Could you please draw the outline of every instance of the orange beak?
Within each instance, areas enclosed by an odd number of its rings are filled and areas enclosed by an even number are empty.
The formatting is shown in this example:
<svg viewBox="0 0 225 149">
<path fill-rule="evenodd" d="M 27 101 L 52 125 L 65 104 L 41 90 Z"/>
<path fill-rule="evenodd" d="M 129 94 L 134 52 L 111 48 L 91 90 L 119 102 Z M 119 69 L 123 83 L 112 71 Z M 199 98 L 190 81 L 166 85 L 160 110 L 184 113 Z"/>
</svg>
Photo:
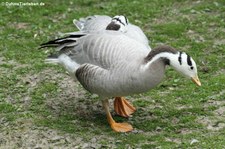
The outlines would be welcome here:
<svg viewBox="0 0 225 149">
<path fill-rule="evenodd" d="M 191 78 L 193 82 L 199 86 L 201 86 L 201 83 L 197 75 L 196 76 Z"/>
</svg>

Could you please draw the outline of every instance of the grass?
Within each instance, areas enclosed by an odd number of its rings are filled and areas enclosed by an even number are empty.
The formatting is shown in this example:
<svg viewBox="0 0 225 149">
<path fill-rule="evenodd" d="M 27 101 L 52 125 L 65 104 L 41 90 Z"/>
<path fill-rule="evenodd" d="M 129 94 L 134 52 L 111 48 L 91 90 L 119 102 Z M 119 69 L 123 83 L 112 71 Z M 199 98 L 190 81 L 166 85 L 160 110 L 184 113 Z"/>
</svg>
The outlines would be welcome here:
<svg viewBox="0 0 225 149">
<path fill-rule="evenodd" d="M 225 47 L 225 20 L 225 2 L 221 0 L 190 1 L 186 0 L 154 0 L 147 2 L 143 0 L 129 2 L 120 0 L 116 1 L 96 0 L 77 0 L 64 2 L 58 1 L 46 1 L 44 6 L 7 6 L 4 2 L 0 7 L 1 14 L 0 25 L 0 124 L 0 135 L 6 136 L 4 141 L 0 136 L 0 147 L 5 148 L 11 143 L 12 147 L 16 148 L 20 147 L 27 148 L 26 143 L 19 144 L 27 135 L 37 130 L 39 134 L 44 134 L 43 128 L 54 132 L 64 138 L 69 135 L 70 140 L 62 143 L 62 139 L 51 141 L 45 136 L 36 135 L 35 143 L 30 140 L 30 146 L 35 147 L 41 137 L 48 141 L 49 148 L 60 147 L 66 148 L 83 147 L 87 142 L 89 146 L 112 148 L 225 148 L 225 128 L 224 124 L 225 104 L 225 63 L 224 59 Z M 127 121 L 135 127 L 135 132 L 123 134 L 113 132 L 107 124 L 105 115 L 98 98 L 86 92 L 77 82 L 73 82 L 61 67 L 44 64 L 44 60 L 49 53 L 37 49 L 39 44 L 53 38 L 58 37 L 60 32 L 70 32 L 75 30 L 71 20 L 95 14 L 103 14 L 113 16 L 119 14 L 126 15 L 130 22 L 141 27 L 149 38 L 151 47 L 161 44 L 168 44 L 188 53 L 194 58 L 197 64 L 202 87 L 197 87 L 190 81 L 182 77 L 169 67 L 167 71 L 165 80 L 156 88 L 146 93 L 128 97 L 138 109 L 131 118 L 127 119 L 114 116 L 117 121 Z M 191 143 L 193 139 L 199 140 L 195 143 Z M 32 122 L 32 127 L 28 124 Z"/>
</svg>

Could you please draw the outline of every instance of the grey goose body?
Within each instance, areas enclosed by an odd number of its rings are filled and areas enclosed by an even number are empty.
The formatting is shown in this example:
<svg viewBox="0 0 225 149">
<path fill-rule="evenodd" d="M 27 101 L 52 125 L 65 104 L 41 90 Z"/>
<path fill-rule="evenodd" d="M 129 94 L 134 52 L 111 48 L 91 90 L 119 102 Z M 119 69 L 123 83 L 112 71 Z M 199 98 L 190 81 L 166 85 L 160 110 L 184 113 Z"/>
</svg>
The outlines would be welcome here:
<svg viewBox="0 0 225 149">
<path fill-rule="evenodd" d="M 76 72 L 76 76 L 81 83 L 86 89 L 92 93 L 95 93 L 105 97 L 111 97 L 124 96 L 147 91 L 156 85 L 162 80 L 164 73 L 165 68 L 165 64 L 163 59 L 159 59 L 154 63 L 147 69 L 143 69 L 146 64 L 144 60 L 149 52 L 147 48 L 138 42 L 127 37 L 119 33 L 106 32 L 108 33 L 95 34 L 87 36 L 82 39 L 77 43 L 84 41 L 82 48 L 83 49 L 79 49 L 85 57 L 86 62 L 82 61 L 83 62 L 77 61 L 75 56 L 73 60 L 79 63 L 84 63 Z"/>
<path fill-rule="evenodd" d="M 171 47 L 167 46 L 160 46 L 149 52 L 149 49 L 143 44 L 119 32 L 105 30 L 100 32 L 88 33 L 75 33 L 67 37 L 50 41 L 41 45 L 41 48 L 48 47 L 56 47 L 57 51 L 60 53 L 58 57 L 47 59 L 47 62 L 60 64 L 64 66 L 66 70 L 70 73 L 73 78 L 77 78 L 84 88 L 91 92 L 99 95 L 106 113 L 108 121 L 113 130 L 120 132 L 127 132 L 133 130 L 133 127 L 127 123 L 116 123 L 113 119 L 110 113 L 108 99 L 111 97 L 117 97 L 135 94 L 145 92 L 154 87 L 162 81 L 165 71 L 165 66 L 169 65 L 188 78 L 192 79 L 197 85 L 202 86 L 197 75 L 197 68 L 193 59 L 188 55 L 186 53 L 177 51 Z M 124 110 L 121 106 L 127 105 L 132 108 L 125 100 L 120 100 L 116 102 L 115 110 Z M 127 109 L 128 112 L 132 113 L 131 109 Z"/>
<path fill-rule="evenodd" d="M 74 38 L 74 42 L 73 46 L 59 57 L 60 63 L 70 66 L 70 61 L 64 61 L 64 58 L 69 59 L 76 65 L 68 71 L 75 73 L 77 78 L 86 89 L 92 93 L 95 93 L 105 97 L 110 97 L 130 95 L 135 93 L 139 93 L 147 91 L 161 82 L 164 75 L 166 65 L 172 63 L 175 68 L 182 66 L 179 59 L 180 53 L 172 48 L 167 46 L 163 46 L 155 49 L 149 52 L 148 48 L 139 42 L 124 35 L 123 33 L 111 31 L 102 31 L 85 35 L 79 38 Z M 190 57 L 183 52 L 183 61 L 188 66 L 187 58 Z M 197 73 L 197 68 L 193 71 L 193 75 Z M 195 62 L 193 62 L 195 68 L 196 67 Z M 62 43 L 67 47 L 64 42 Z"/>
</svg>

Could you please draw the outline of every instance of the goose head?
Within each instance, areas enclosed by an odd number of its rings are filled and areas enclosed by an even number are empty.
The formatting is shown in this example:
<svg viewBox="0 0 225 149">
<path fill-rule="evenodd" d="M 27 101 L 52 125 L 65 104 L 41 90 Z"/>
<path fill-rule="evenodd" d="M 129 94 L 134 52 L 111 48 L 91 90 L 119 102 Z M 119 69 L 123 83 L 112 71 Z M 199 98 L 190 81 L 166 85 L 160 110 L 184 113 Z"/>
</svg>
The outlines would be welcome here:
<svg viewBox="0 0 225 149">
<path fill-rule="evenodd" d="M 167 65 L 169 65 L 184 76 L 191 79 L 193 82 L 199 86 L 201 86 L 201 83 L 198 77 L 197 71 L 197 67 L 195 62 L 187 53 L 178 51 L 173 48 L 169 46 L 158 46 L 158 47 L 153 49 L 146 58 L 145 60 L 150 64 L 156 60 L 160 58 L 163 59 L 164 63 Z"/>
<path fill-rule="evenodd" d="M 176 55 L 175 56 L 174 58 L 173 56 L 171 62 L 170 60 L 170 65 L 176 70 L 182 74 L 184 76 L 191 79 L 191 80 L 199 86 L 201 86 L 201 83 L 198 77 L 197 71 L 197 67 L 195 62 L 187 53 L 178 51 Z"/>
<path fill-rule="evenodd" d="M 111 30 L 120 31 L 124 33 L 127 32 L 128 19 L 124 16 L 122 15 L 118 16 L 114 16 L 111 21 L 106 28 L 106 30 Z"/>
</svg>

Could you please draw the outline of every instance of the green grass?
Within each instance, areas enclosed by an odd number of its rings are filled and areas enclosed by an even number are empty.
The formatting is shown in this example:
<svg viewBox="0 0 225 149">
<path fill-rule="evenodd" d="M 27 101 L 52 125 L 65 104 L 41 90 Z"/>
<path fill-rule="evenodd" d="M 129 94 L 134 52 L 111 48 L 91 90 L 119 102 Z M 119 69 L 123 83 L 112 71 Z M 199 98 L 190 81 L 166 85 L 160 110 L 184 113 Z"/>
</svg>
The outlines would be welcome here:
<svg viewBox="0 0 225 149">
<path fill-rule="evenodd" d="M 217 111 L 225 108 L 225 63 L 224 59 L 225 47 L 225 12 L 225 2 L 221 0 L 190 1 L 186 0 L 154 0 L 146 2 L 146 0 L 132 1 L 82 0 L 66 1 L 46 1 L 44 6 L 7 6 L 3 4 L 0 7 L 1 14 L 0 25 L 0 123 L 0 134 L 6 132 L 14 137 L 12 133 L 23 127 L 19 125 L 18 121 L 30 120 L 37 129 L 41 131 L 43 127 L 60 133 L 64 136 L 71 136 L 75 141 L 78 136 L 83 140 L 78 144 L 79 148 L 86 142 L 90 143 L 91 138 L 97 138 L 96 143 L 106 148 L 213 148 L 225 148 L 225 127 L 216 125 L 225 121 L 224 112 L 220 116 Z M 114 116 L 116 121 L 127 121 L 133 125 L 137 132 L 123 134 L 113 132 L 107 123 L 105 115 L 98 99 L 85 91 L 78 83 L 74 83 L 61 67 L 44 64 L 44 60 L 49 53 L 38 49 L 39 44 L 53 38 L 58 37 L 60 32 L 70 32 L 76 30 L 71 20 L 95 14 L 103 14 L 113 16 L 119 14 L 127 16 L 130 22 L 141 27 L 149 38 L 152 47 L 162 44 L 168 44 L 191 55 L 197 64 L 202 87 L 195 86 L 191 81 L 184 78 L 171 69 L 167 69 L 165 80 L 156 88 L 144 94 L 128 97 L 138 109 L 130 119 Z M 200 141 L 191 145 L 192 139 Z M 6 145 L 0 141 L 0 147 Z M 208 118 L 209 122 L 201 119 Z M 15 142 L 15 148 L 19 147 Z"/>
</svg>

